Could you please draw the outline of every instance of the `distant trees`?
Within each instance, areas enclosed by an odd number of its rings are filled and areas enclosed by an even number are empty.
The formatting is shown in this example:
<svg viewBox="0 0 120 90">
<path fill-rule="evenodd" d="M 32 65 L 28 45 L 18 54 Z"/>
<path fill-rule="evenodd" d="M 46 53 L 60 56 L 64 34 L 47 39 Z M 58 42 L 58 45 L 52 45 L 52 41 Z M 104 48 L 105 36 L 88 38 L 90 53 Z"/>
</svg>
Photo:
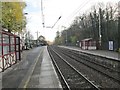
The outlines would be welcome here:
<svg viewBox="0 0 120 90">
<path fill-rule="evenodd" d="M 2 27 L 8 29 L 9 32 L 13 31 L 14 32 L 21 32 L 24 27 L 25 27 L 26 23 L 26 19 L 24 15 L 23 10 L 25 8 L 26 4 L 23 2 L 1 2 L 2 11 L 2 15 L 0 25 L 1 23 Z"/>
<path fill-rule="evenodd" d="M 76 45 L 76 42 L 77 40 L 80 41 L 83 39 L 88 38 L 92 38 L 98 43 L 96 43 L 99 50 L 99 45 L 100 35 L 100 33 L 102 37 L 101 38 L 101 45 L 102 49 L 108 49 L 108 42 L 112 40 L 114 43 L 115 48 L 117 48 L 118 44 L 118 20 L 117 16 L 118 12 L 118 5 L 116 4 L 108 3 L 105 7 L 103 3 L 98 3 L 98 5 L 92 7 L 92 9 L 88 12 L 75 18 L 75 19 L 69 28 L 66 29 L 67 33 L 68 44 L 69 43 L 73 45 Z M 64 38 L 62 42 L 64 41 L 65 34 L 63 32 L 66 30 L 62 31 L 60 38 Z M 100 31 L 101 29 L 101 33 Z"/>
<path fill-rule="evenodd" d="M 61 40 L 62 41 L 60 36 L 60 32 L 58 31 L 56 32 L 56 36 L 55 40 L 56 44 L 59 44 L 57 45 L 61 44 Z"/>
</svg>

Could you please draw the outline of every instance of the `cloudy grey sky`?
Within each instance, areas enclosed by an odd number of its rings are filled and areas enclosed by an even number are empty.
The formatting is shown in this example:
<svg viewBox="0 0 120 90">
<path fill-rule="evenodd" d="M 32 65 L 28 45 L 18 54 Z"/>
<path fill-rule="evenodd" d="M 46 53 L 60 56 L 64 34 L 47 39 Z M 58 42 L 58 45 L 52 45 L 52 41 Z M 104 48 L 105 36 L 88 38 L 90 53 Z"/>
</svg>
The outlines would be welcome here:
<svg viewBox="0 0 120 90">
<path fill-rule="evenodd" d="M 53 29 L 49 28 L 43 28 L 42 25 L 41 8 L 41 0 L 25 0 L 25 1 L 27 5 L 27 6 L 24 11 L 28 13 L 28 15 L 26 15 L 27 19 L 27 30 L 29 30 L 34 37 L 35 40 L 37 37 L 36 31 L 37 33 L 37 31 L 41 33 L 38 34 L 41 35 L 45 36 L 46 39 L 52 41 L 54 40 L 56 33 L 56 31 L 60 31 L 64 28 L 60 28 L 63 26 L 68 27 L 71 23 L 75 16 L 78 15 L 85 13 L 85 12 L 90 10 L 92 6 L 98 3 L 98 2 L 102 2 L 106 3 L 109 2 L 116 3 L 120 0 L 43 0 L 43 9 L 45 24 L 45 26 L 53 26 L 53 25 L 57 20 L 59 16 L 63 16 L 62 17 L 58 22 Z"/>
</svg>

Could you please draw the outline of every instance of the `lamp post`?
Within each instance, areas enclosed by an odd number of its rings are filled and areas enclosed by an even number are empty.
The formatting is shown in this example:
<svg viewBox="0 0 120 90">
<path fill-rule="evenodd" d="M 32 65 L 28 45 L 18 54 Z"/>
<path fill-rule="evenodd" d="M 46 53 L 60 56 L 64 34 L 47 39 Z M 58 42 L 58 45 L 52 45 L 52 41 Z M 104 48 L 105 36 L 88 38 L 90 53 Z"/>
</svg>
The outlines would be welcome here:
<svg viewBox="0 0 120 90">
<path fill-rule="evenodd" d="M 37 35 L 37 47 L 39 42 L 38 38 L 38 34 L 41 33 L 37 31 L 36 33 Z"/>
<path fill-rule="evenodd" d="M 101 40 L 102 42 L 101 38 L 102 40 L 101 29 L 101 8 L 99 8 L 99 49 L 101 49 Z"/>
<path fill-rule="evenodd" d="M 118 12 L 118 50 L 120 53 L 120 0 L 118 3 L 118 9 L 119 7 Z"/>
<path fill-rule="evenodd" d="M 27 37 L 28 38 L 27 32 L 26 31 L 25 38 L 25 49 L 27 49 L 28 45 L 27 39 L 28 41 Z"/>
<path fill-rule="evenodd" d="M 23 32 L 22 41 L 22 50 L 24 50 L 25 42 L 24 37 L 25 39 L 24 34 Z"/>
<path fill-rule="evenodd" d="M 67 47 L 67 40 L 68 42 L 67 37 L 67 30 L 65 30 L 67 28 L 65 26 L 61 26 L 63 27 L 66 33 L 65 39 L 65 43 Z"/>
<path fill-rule="evenodd" d="M 77 39 L 77 45 L 79 48 L 79 41 Z"/>
<path fill-rule="evenodd" d="M 25 33 L 23 33 L 24 46 L 24 49 L 28 49 L 28 34 L 27 29 L 25 29 Z M 26 14 L 27 16 L 28 14 L 26 11 L 24 14 L 26 18 Z M 25 35 L 25 36 L 24 37 L 24 35 Z"/>
<path fill-rule="evenodd" d="M 66 41 L 65 39 L 66 43 L 66 47 L 67 45 L 68 40 L 67 37 L 67 30 L 65 30 L 66 32 Z"/>
</svg>

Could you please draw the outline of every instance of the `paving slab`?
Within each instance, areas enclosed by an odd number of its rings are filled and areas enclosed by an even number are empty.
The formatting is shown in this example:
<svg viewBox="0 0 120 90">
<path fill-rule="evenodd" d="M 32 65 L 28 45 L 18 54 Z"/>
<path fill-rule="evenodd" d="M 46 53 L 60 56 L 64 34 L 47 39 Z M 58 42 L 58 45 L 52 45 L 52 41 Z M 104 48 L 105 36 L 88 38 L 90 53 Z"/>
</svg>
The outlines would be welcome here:
<svg viewBox="0 0 120 90">
<path fill-rule="evenodd" d="M 29 82 L 27 86 L 27 88 L 41 88 L 39 89 L 46 88 L 60 89 L 62 90 L 62 87 L 56 72 L 51 59 L 47 50 L 47 46 L 42 47 L 44 48 L 43 52 L 39 58 L 39 59 L 36 65 L 32 75 Z"/>
<path fill-rule="evenodd" d="M 84 50 L 78 47 L 66 46 L 58 46 L 61 47 L 66 48 L 79 51 L 92 54 L 95 55 L 101 56 L 104 57 L 113 59 L 118 60 L 120 60 L 120 54 L 116 52 L 112 51 L 102 50 Z"/>
<path fill-rule="evenodd" d="M 43 54 L 43 58 L 41 66 L 41 70 L 39 80 L 40 83 L 39 88 L 62 88 L 59 80 L 54 68 L 50 57 L 47 50 L 47 48 L 46 46 Z"/>
<path fill-rule="evenodd" d="M 8 89 L 6 88 L 10 89 L 9 88 L 17 89 L 18 88 L 23 88 L 24 84 L 23 82 L 27 81 L 26 80 L 26 78 L 24 78 L 29 76 L 27 76 L 30 70 L 31 72 L 31 69 L 29 68 L 33 66 L 35 61 L 36 61 L 36 56 L 37 58 L 40 53 L 42 49 L 41 47 L 37 47 L 35 48 L 34 48 L 30 50 L 23 51 L 23 55 L 21 56 L 23 56 L 21 61 L 17 62 L 18 63 L 14 65 L 7 69 L 3 72 L 2 73 L 2 88 Z"/>
</svg>

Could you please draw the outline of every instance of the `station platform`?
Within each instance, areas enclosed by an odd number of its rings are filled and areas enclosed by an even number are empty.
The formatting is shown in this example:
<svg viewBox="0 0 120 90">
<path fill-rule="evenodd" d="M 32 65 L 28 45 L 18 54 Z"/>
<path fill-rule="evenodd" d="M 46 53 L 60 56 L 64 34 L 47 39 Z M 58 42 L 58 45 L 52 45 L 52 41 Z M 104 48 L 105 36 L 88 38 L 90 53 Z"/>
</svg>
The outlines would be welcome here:
<svg viewBox="0 0 120 90">
<path fill-rule="evenodd" d="M 79 51 L 92 54 L 95 55 L 97 55 L 102 57 L 109 58 L 117 60 L 120 60 L 120 54 L 116 52 L 112 51 L 102 50 L 84 50 L 78 47 L 68 46 L 60 46 L 58 47 L 66 48 Z"/>
<path fill-rule="evenodd" d="M 29 82 L 23 87 L 26 88 L 49 88 L 56 89 L 60 88 L 58 89 L 62 90 L 62 87 L 56 72 L 51 59 L 47 50 L 47 46 L 42 47 L 44 48 L 43 51 L 40 56 L 36 64 L 33 72 L 30 78 L 27 82 Z"/>
<path fill-rule="evenodd" d="M 1 72 L 0 77 L 0 90 L 2 88 L 6 90 L 10 88 L 14 90 L 14 89 L 17 90 L 28 90 L 26 89 L 35 90 L 33 89 L 41 90 L 45 88 L 55 90 L 63 90 L 60 82 L 54 67 L 51 59 L 47 50 L 47 46 L 42 46 L 40 47 L 36 47 L 30 50 L 26 50 L 22 52 L 22 60 L 18 62 L 14 65 L 3 72 Z"/>
</svg>

